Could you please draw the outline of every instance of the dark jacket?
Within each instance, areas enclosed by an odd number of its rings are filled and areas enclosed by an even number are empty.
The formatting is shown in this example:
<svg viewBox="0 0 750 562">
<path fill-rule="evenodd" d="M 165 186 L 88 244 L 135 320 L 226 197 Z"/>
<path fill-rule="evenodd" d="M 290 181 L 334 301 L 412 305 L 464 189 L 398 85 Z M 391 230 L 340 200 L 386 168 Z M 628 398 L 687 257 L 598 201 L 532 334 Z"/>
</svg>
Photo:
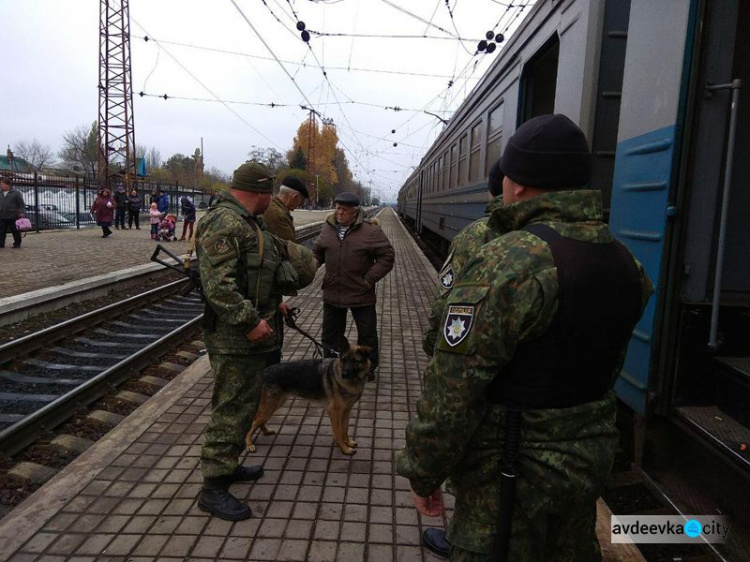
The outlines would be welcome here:
<svg viewBox="0 0 750 562">
<path fill-rule="evenodd" d="M 158 209 L 161 213 L 167 213 L 169 209 L 169 196 L 166 194 L 159 196 L 157 203 Z"/>
<path fill-rule="evenodd" d="M 133 196 L 128 196 L 128 208 L 130 212 L 136 213 L 140 211 L 142 206 L 142 201 L 141 197 L 137 195 Z"/>
<path fill-rule="evenodd" d="M 321 232 L 315 242 L 313 250 L 316 258 L 321 265 L 326 264 L 326 271 L 323 283 L 323 299 L 326 304 L 338 307 L 355 307 L 371 305 L 376 302 L 375 284 L 389 273 L 394 265 L 395 251 L 382 230 L 368 221 L 361 211 L 341 241 L 334 213 L 328 216 Z"/>
<path fill-rule="evenodd" d="M 186 222 L 196 222 L 196 210 L 195 206 L 191 200 L 187 197 L 183 196 L 181 200 L 182 214 L 183 217 Z"/>
<path fill-rule="evenodd" d="M 91 212 L 95 214 L 97 223 L 112 222 L 114 217 L 114 213 L 116 206 L 115 200 L 111 197 L 106 197 L 102 195 L 98 195 L 91 208 Z M 106 203 L 111 203 L 109 208 Z"/>
<path fill-rule="evenodd" d="M 7 192 L 0 191 L 0 219 L 16 219 L 25 213 L 25 205 L 21 193 L 12 188 L 5 194 Z"/>
<path fill-rule="evenodd" d="M 116 207 L 119 209 L 125 209 L 128 204 L 128 195 L 123 191 L 117 190 L 114 194 L 114 198 L 116 202 Z"/>
</svg>

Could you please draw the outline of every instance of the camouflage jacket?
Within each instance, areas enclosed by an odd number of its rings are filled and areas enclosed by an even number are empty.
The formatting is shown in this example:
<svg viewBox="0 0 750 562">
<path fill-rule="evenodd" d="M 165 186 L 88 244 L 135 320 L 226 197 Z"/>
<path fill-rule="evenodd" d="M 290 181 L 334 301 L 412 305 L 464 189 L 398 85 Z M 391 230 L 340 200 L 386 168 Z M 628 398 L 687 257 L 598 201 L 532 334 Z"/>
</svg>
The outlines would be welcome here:
<svg viewBox="0 0 750 562">
<path fill-rule="evenodd" d="M 500 463 L 504 430 L 505 408 L 486 402 L 488 385 L 511 359 L 517 346 L 546 332 L 557 310 L 557 275 L 549 246 L 531 233 L 519 229 L 531 223 L 545 223 L 566 237 L 603 244 L 612 240 L 612 234 L 601 220 L 601 194 L 595 191 L 579 190 L 554 192 L 494 210 L 486 226 L 503 234 L 481 247 L 463 269 L 448 296 L 446 306 L 469 303 L 475 312 L 458 344 L 448 345 L 445 333 L 447 314 L 443 313 L 441 334 L 424 376 L 424 388 L 417 406 L 417 415 L 406 428 L 406 448 L 396 458 L 397 472 L 409 479 L 414 490 L 424 497 L 434 492 L 449 476 L 456 496 L 456 509 L 448 529 L 448 540 L 457 547 L 475 552 L 490 553 L 493 546 L 500 499 Z M 602 399 L 565 409 L 524 410 L 515 507 L 527 516 L 563 509 L 570 501 L 597 497 L 611 468 L 617 437 L 615 426 L 615 395 L 611 389 Z M 637 264 L 641 278 L 643 307 L 653 288 L 641 265 Z"/>
<path fill-rule="evenodd" d="M 291 214 L 280 198 L 273 196 L 269 206 L 262 216 L 269 231 L 281 239 L 292 241 L 296 241 L 295 228 Z"/>
<path fill-rule="evenodd" d="M 439 332 L 438 322 L 441 320 L 447 299 L 455 280 L 471 257 L 473 257 L 484 244 L 504 233 L 498 230 L 490 229 L 488 225 L 489 216 L 496 209 L 502 207 L 503 198 L 501 194 L 493 199 L 485 209 L 486 215 L 482 218 L 475 221 L 460 231 L 453 240 L 450 246 L 448 256 L 438 275 L 438 282 L 432 307 L 430 312 L 428 328 L 423 335 L 422 345 L 425 353 L 433 356 L 435 343 Z"/>
<path fill-rule="evenodd" d="M 229 353 L 237 353 L 251 351 L 269 351 L 278 346 L 278 338 L 282 328 L 278 310 L 282 297 L 276 281 L 276 265 L 281 261 L 278 244 L 274 236 L 266 231 L 263 221 L 253 216 L 228 192 L 222 192 L 214 204 L 198 224 L 196 234 L 196 253 L 198 258 L 201 281 L 209 315 L 215 317 L 204 333 L 205 342 L 209 351 Z M 250 342 L 245 335 L 259 324 L 260 319 L 265 319 L 277 335 L 258 342 Z M 264 255 L 262 261 L 259 252 L 258 232 L 264 232 Z"/>
</svg>

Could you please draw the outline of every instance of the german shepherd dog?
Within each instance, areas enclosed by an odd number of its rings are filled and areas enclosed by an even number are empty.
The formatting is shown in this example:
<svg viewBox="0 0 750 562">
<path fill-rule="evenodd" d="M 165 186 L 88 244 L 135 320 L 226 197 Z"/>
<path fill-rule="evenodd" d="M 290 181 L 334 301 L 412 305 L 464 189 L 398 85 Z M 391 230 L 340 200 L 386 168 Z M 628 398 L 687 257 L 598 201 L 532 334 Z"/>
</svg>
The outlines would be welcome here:
<svg viewBox="0 0 750 562">
<path fill-rule="evenodd" d="M 342 351 L 338 359 L 324 359 L 291 361 L 269 366 L 261 374 L 262 386 L 260 403 L 250 430 L 245 436 L 247 451 L 254 452 L 253 435 L 258 427 L 264 435 L 276 433 L 267 428 L 265 424 L 285 402 L 289 396 L 296 396 L 316 402 L 323 406 L 329 417 L 335 441 L 344 455 L 354 455 L 357 443 L 348 436 L 349 417 L 352 408 L 362 395 L 371 367 L 369 357 L 372 350 L 369 346 L 350 346 L 346 338 L 342 337 L 339 347 Z"/>
</svg>

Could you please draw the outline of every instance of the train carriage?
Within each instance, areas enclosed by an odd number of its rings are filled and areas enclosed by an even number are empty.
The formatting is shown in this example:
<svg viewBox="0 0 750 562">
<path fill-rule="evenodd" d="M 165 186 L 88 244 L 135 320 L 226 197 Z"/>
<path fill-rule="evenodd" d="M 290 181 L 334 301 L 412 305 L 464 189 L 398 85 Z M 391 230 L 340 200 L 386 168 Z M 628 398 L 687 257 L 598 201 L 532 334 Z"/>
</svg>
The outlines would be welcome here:
<svg viewBox="0 0 750 562">
<path fill-rule="evenodd" d="M 565 113 L 585 131 L 593 150 L 591 187 L 602 190 L 606 214 L 613 232 L 643 264 L 657 289 L 633 335 L 625 365 L 615 386 L 635 445 L 634 458 L 650 482 L 686 513 L 729 513 L 740 528 L 750 529 L 750 231 L 750 160 L 741 157 L 750 145 L 750 2 L 719 0 L 540 0 L 421 161 L 399 195 L 399 214 L 424 237 L 444 249 L 457 232 L 481 215 L 488 201 L 487 174 L 507 139 L 521 123 L 538 114 Z M 729 550 L 735 553 L 745 548 L 734 543 Z"/>
</svg>

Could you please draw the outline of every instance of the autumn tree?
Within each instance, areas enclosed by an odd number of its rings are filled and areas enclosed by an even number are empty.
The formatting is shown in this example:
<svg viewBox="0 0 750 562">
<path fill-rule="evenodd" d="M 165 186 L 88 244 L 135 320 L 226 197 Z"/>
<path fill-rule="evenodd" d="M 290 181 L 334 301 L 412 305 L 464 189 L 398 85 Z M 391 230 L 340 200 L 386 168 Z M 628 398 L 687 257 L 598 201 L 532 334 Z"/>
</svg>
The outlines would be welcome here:
<svg viewBox="0 0 750 562">
<path fill-rule="evenodd" d="M 85 173 L 85 177 L 93 180 L 97 178 L 97 172 L 99 152 L 97 137 L 97 123 L 95 120 L 89 128 L 82 126 L 77 127 L 63 134 L 63 146 L 58 155 L 65 165 L 75 170 L 81 171 Z"/>
<path fill-rule="evenodd" d="M 307 169 L 307 160 L 303 151 L 298 145 L 297 147 L 288 152 L 289 164 L 290 168 L 294 169 L 305 170 Z"/>
<path fill-rule="evenodd" d="M 53 163 L 54 157 L 54 153 L 50 147 L 41 143 L 36 139 L 31 141 L 23 140 L 15 144 L 13 148 L 16 157 L 26 160 L 37 172 L 46 166 Z"/>
<path fill-rule="evenodd" d="M 292 167 L 296 167 L 301 162 L 300 151 L 304 157 L 309 177 L 308 181 L 311 193 L 311 198 L 315 199 L 315 176 L 318 176 L 318 183 L 324 183 L 332 186 L 337 184 L 339 180 L 337 170 L 333 163 L 338 142 L 336 128 L 332 120 L 323 119 L 320 129 L 317 121 L 307 120 L 301 123 L 294 138 L 292 149 L 287 153 L 287 157 Z"/>
</svg>

